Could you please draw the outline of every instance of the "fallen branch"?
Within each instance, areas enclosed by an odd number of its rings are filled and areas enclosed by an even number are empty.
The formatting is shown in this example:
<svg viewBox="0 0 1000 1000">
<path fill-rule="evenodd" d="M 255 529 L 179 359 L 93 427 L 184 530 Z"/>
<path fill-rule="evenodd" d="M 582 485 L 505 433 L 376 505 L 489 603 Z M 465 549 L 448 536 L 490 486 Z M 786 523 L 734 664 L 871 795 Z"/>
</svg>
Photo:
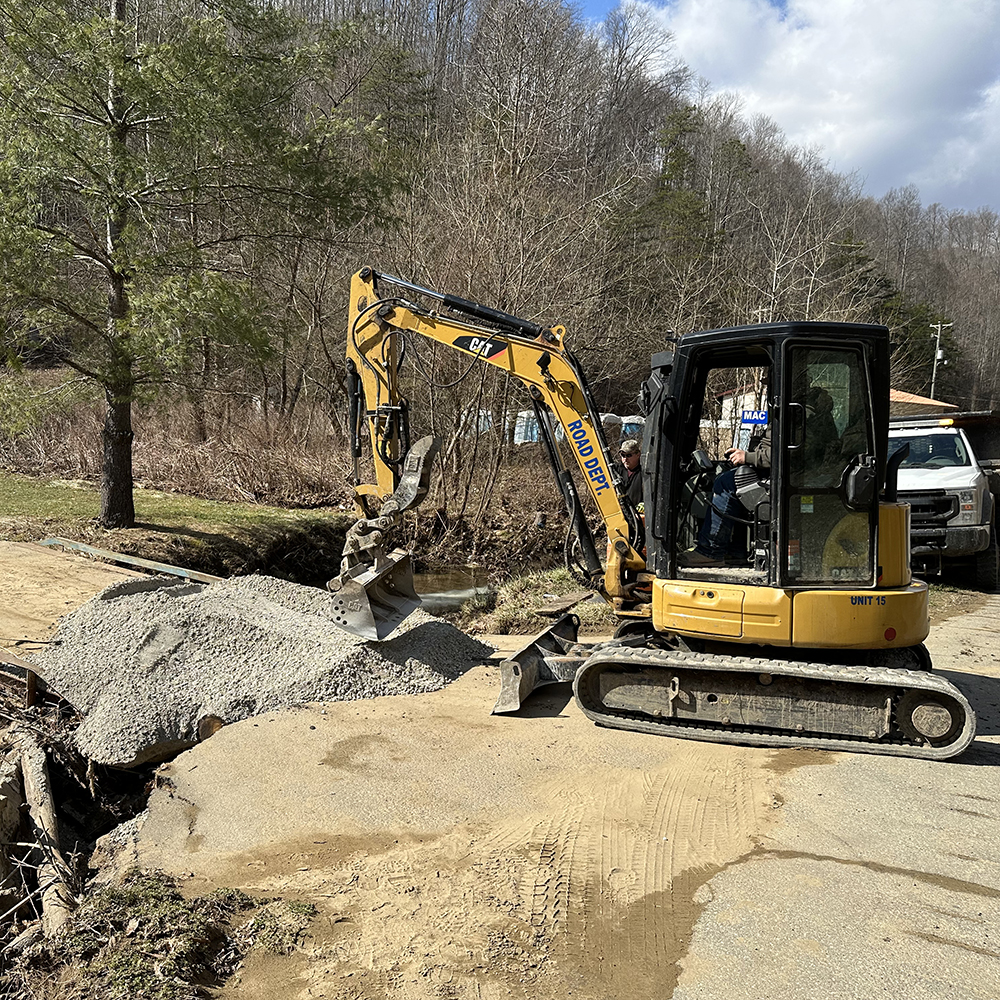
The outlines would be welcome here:
<svg viewBox="0 0 1000 1000">
<path fill-rule="evenodd" d="M 13 958 L 21 954 L 37 941 L 43 934 L 40 919 L 31 923 L 18 935 L 3 948 L 2 953 L 8 958 Z"/>
<path fill-rule="evenodd" d="M 43 887 L 39 886 L 26 897 L 19 899 L 16 904 L 0 916 L 0 924 L 9 917 L 13 916 L 19 909 L 43 892 Z"/>
<path fill-rule="evenodd" d="M 23 897 L 18 887 L 7 884 L 16 880 L 17 875 L 11 850 L 16 844 L 22 821 L 21 811 L 24 800 L 21 788 L 21 771 L 19 753 L 6 753 L 0 761 L 0 844 L 2 848 L 0 853 L 0 905 L 5 907 L 16 901 L 15 909 L 23 903 Z"/>
<path fill-rule="evenodd" d="M 29 808 L 29 822 L 36 844 L 34 853 L 38 862 L 38 883 L 41 894 L 42 914 L 42 926 L 46 936 L 52 935 L 66 922 L 76 904 L 67 879 L 68 867 L 60 852 L 58 828 L 51 791 L 45 750 L 30 733 L 21 733 L 18 741 L 21 749 L 21 767 L 25 798 Z"/>
</svg>

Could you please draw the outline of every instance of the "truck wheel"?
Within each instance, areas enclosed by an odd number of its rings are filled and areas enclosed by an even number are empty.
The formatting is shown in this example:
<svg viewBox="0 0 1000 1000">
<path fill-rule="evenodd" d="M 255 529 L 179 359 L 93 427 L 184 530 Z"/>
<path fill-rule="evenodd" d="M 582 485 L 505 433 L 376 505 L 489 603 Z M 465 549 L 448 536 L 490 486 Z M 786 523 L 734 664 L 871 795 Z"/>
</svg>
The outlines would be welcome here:
<svg viewBox="0 0 1000 1000">
<path fill-rule="evenodd" d="M 1000 583 L 1000 549 L 997 542 L 994 517 L 990 527 L 990 538 L 988 548 L 975 556 L 975 578 L 977 588 L 986 591 L 995 591 Z"/>
</svg>

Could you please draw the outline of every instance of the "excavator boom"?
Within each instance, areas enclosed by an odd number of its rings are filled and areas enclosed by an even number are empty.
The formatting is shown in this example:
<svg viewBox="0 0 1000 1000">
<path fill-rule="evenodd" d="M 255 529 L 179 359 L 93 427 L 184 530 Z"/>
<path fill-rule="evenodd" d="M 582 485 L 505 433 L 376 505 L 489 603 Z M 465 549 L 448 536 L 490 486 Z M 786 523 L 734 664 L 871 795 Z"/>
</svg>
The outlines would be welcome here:
<svg viewBox="0 0 1000 1000">
<path fill-rule="evenodd" d="M 338 604 L 337 625 L 365 638 L 385 638 L 420 603 L 413 586 L 409 560 L 403 551 L 386 551 L 385 538 L 405 511 L 417 505 L 426 493 L 426 481 L 438 443 L 429 439 L 410 446 L 409 403 L 401 393 L 399 370 L 409 342 L 421 338 L 444 344 L 473 359 L 510 373 L 528 388 L 559 488 L 568 510 L 583 566 L 578 567 L 592 585 L 624 612 L 648 616 L 648 599 L 635 593 L 635 575 L 646 568 L 641 554 L 642 520 L 624 495 L 622 476 L 612 457 L 583 372 L 566 345 L 562 327 L 546 327 L 460 297 L 448 295 L 366 268 L 352 278 L 347 348 L 355 500 L 359 520 L 349 532 L 340 574 L 327 586 L 344 599 Z M 608 570 L 598 554 L 571 468 L 575 466 L 585 482 L 612 543 Z M 362 428 L 367 423 L 376 482 L 361 482 Z M 557 441 L 556 425 L 564 431 L 564 444 Z"/>
</svg>

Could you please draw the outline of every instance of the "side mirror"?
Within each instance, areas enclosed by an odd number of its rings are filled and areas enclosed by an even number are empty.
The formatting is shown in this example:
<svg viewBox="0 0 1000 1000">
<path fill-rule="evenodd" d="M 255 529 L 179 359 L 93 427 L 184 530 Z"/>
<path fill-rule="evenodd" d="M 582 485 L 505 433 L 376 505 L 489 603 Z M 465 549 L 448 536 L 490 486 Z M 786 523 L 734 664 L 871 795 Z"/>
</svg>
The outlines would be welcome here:
<svg viewBox="0 0 1000 1000">
<path fill-rule="evenodd" d="M 845 470 L 841 483 L 840 492 L 842 501 L 848 509 L 857 511 L 870 509 L 877 493 L 877 482 L 874 456 L 858 455 L 851 462 Z"/>
<path fill-rule="evenodd" d="M 648 416 L 650 411 L 652 399 L 652 392 L 648 381 L 642 383 L 637 398 L 637 404 L 638 412 L 643 416 Z"/>
</svg>

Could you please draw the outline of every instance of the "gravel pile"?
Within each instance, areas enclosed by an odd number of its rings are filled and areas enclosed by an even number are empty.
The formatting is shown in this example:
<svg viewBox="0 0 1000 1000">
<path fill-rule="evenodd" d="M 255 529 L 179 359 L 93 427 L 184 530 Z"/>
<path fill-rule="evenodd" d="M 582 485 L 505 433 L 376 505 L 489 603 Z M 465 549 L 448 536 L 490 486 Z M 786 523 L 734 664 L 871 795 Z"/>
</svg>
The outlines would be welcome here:
<svg viewBox="0 0 1000 1000">
<path fill-rule="evenodd" d="M 451 625 L 418 610 L 387 640 L 377 643 L 361 640 L 332 625 L 332 594 L 260 575 L 203 584 L 161 578 L 125 581 L 111 586 L 62 621 L 54 644 L 37 661 L 39 675 L 85 716 L 76 738 L 81 751 L 97 762 L 126 767 L 166 758 L 197 741 L 199 721 L 212 716 L 229 723 L 274 709 L 312 701 L 352 700 L 386 695 L 419 693 L 439 689 L 494 652 Z"/>
</svg>

